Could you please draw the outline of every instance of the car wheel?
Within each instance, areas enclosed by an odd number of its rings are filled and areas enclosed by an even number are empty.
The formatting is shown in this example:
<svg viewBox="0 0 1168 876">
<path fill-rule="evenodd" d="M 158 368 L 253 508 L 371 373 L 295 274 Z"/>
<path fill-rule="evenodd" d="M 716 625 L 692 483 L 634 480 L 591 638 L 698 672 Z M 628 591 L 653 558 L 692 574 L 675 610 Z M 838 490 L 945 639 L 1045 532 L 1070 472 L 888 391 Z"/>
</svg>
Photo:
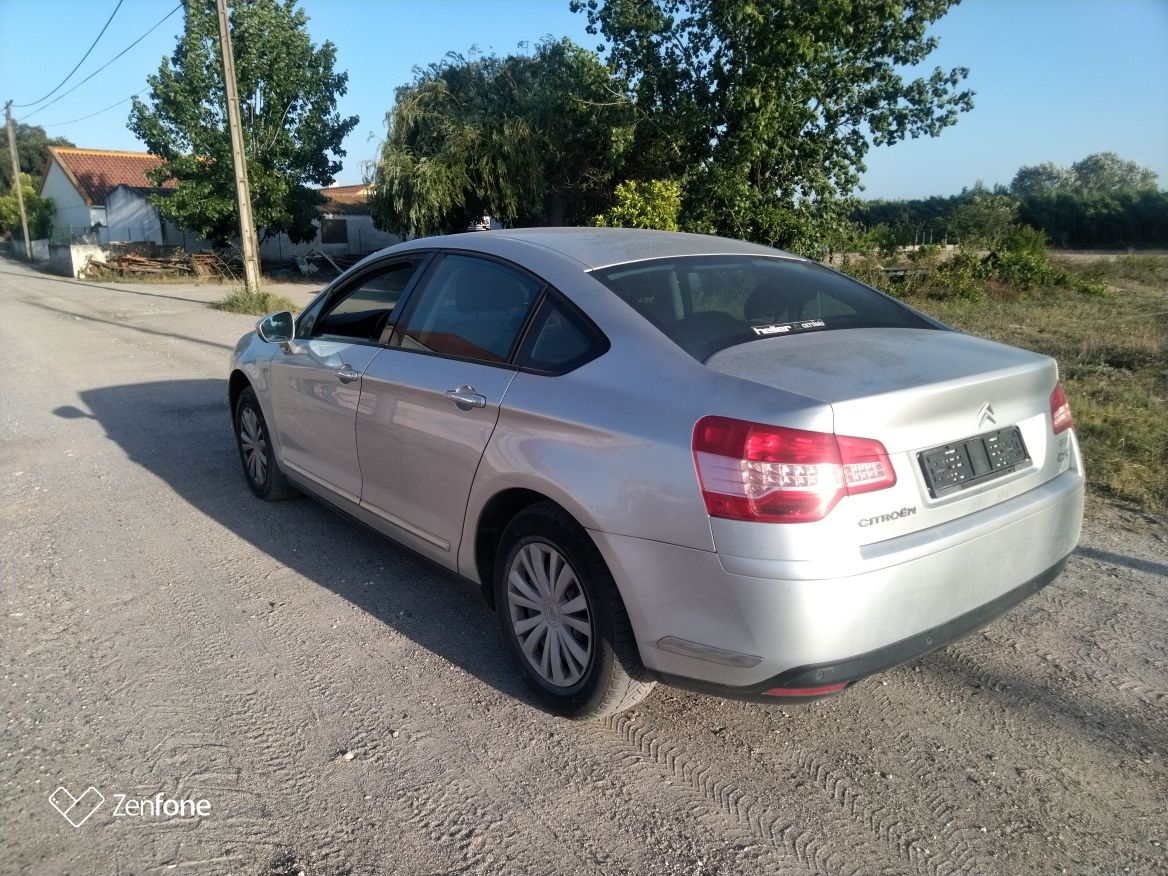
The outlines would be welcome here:
<svg viewBox="0 0 1168 876">
<path fill-rule="evenodd" d="M 272 501 L 285 499 L 295 495 L 296 491 L 287 481 L 276 462 L 266 423 L 254 391 L 249 387 L 243 390 L 237 402 L 234 419 L 237 442 L 246 480 L 251 490 L 261 498 Z"/>
<path fill-rule="evenodd" d="M 494 579 L 495 599 L 503 635 L 509 651 L 538 699 L 553 712 L 574 719 L 598 718 L 624 711 L 646 697 L 654 685 L 640 659 L 625 608 L 603 558 L 587 534 L 570 516 L 553 503 L 539 503 L 520 512 L 505 529 L 496 558 Z"/>
</svg>

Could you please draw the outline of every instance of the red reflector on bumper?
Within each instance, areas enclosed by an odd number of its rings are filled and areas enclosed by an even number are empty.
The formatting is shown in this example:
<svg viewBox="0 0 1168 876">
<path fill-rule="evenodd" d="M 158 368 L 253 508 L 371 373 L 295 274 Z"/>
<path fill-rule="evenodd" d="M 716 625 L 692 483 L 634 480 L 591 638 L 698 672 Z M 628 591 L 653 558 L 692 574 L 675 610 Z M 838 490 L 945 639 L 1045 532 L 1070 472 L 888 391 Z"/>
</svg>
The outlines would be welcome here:
<svg viewBox="0 0 1168 876">
<path fill-rule="evenodd" d="M 774 688 L 764 691 L 764 695 L 777 696 L 814 696 L 838 692 L 846 687 L 849 682 L 841 682 L 817 687 L 801 688 Z"/>
</svg>

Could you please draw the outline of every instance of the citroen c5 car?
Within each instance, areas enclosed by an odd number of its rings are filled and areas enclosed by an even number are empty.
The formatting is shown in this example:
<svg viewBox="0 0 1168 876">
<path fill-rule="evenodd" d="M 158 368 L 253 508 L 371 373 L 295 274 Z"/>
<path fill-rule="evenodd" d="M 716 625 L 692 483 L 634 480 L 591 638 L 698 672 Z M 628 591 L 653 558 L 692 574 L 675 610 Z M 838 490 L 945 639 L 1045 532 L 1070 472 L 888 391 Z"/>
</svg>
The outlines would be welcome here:
<svg viewBox="0 0 1168 876">
<path fill-rule="evenodd" d="M 657 681 L 725 696 L 777 702 L 821 697 L 950 642 L 987 623 L 1055 578 L 1079 538 L 1084 475 L 1068 405 L 1052 359 L 960 333 L 865 285 L 806 259 L 762 246 L 707 236 L 620 229 L 529 229 L 412 240 L 370 256 L 329 285 L 295 319 L 287 311 L 267 317 L 236 345 L 230 368 L 230 404 L 245 477 L 254 494 L 269 500 L 304 491 L 479 585 L 498 614 L 506 647 L 538 698 L 551 710 L 574 718 L 610 714 L 639 701 Z"/>
</svg>

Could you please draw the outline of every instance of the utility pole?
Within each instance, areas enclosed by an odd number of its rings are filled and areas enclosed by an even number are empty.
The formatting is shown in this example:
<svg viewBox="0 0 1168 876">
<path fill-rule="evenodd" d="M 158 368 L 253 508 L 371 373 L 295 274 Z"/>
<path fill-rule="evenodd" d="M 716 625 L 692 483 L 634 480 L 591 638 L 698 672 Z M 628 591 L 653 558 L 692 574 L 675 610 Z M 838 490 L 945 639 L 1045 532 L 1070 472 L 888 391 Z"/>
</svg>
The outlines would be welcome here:
<svg viewBox="0 0 1168 876">
<path fill-rule="evenodd" d="M 240 117 L 236 75 L 230 36 L 226 0 L 216 0 L 216 6 L 221 43 L 221 53 L 225 87 L 228 120 L 236 185 L 243 261 L 246 287 L 249 292 L 260 291 L 260 276 L 257 251 L 257 236 L 252 216 L 250 194 Z"/>
<path fill-rule="evenodd" d="M 24 204 L 20 177 L 18 153 L 16 144 L 14 123 L 11 112 L 12 101 L 10 99 L 5 106 L 7 132 L 13 171 L 13 181 L 16 192 L 22 226 L 25 256 L 25 260 L 32 261 L 32 252 L 26 212 Z"/>
</svg>

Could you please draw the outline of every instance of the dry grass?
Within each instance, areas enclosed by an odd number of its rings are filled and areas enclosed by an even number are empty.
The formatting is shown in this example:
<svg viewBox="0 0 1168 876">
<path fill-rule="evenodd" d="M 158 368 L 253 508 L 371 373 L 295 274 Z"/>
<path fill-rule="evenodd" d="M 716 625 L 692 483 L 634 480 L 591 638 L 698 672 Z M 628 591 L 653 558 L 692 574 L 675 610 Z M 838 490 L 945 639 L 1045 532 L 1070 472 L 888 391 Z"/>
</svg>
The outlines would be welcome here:
<svg viewBox="0 0 1168 876">
<path fill-rule="evenodd" d="M 911 304 L 964 331 L 1051 355 L 1058 360 L 1084 453 L 1089 483 L 1094 489 L 1150 510 L 1163 510 L 1168 503 L 1168 296 L 1168 256 L 1140 256 L 1067 261 L 1059 267 L 1088 279 L 1109 283 L 1106 297 L 1089 296 L 1064 289 L 1051 289 L 1024 297 L 1000 288 L 986 301 L 907 299 Z"/>
<path fill-rule="evenodd" d="M 244 288 L 234 288 L 225 297 L 211 304 L 212 308 L 228 312 L 255 315 L 259 316 L 279 311 L 287 310 L 294 313 L 299 310 L 299 306 L 289 298 L 266 291 L 249 291 Z"/>
</svg>

